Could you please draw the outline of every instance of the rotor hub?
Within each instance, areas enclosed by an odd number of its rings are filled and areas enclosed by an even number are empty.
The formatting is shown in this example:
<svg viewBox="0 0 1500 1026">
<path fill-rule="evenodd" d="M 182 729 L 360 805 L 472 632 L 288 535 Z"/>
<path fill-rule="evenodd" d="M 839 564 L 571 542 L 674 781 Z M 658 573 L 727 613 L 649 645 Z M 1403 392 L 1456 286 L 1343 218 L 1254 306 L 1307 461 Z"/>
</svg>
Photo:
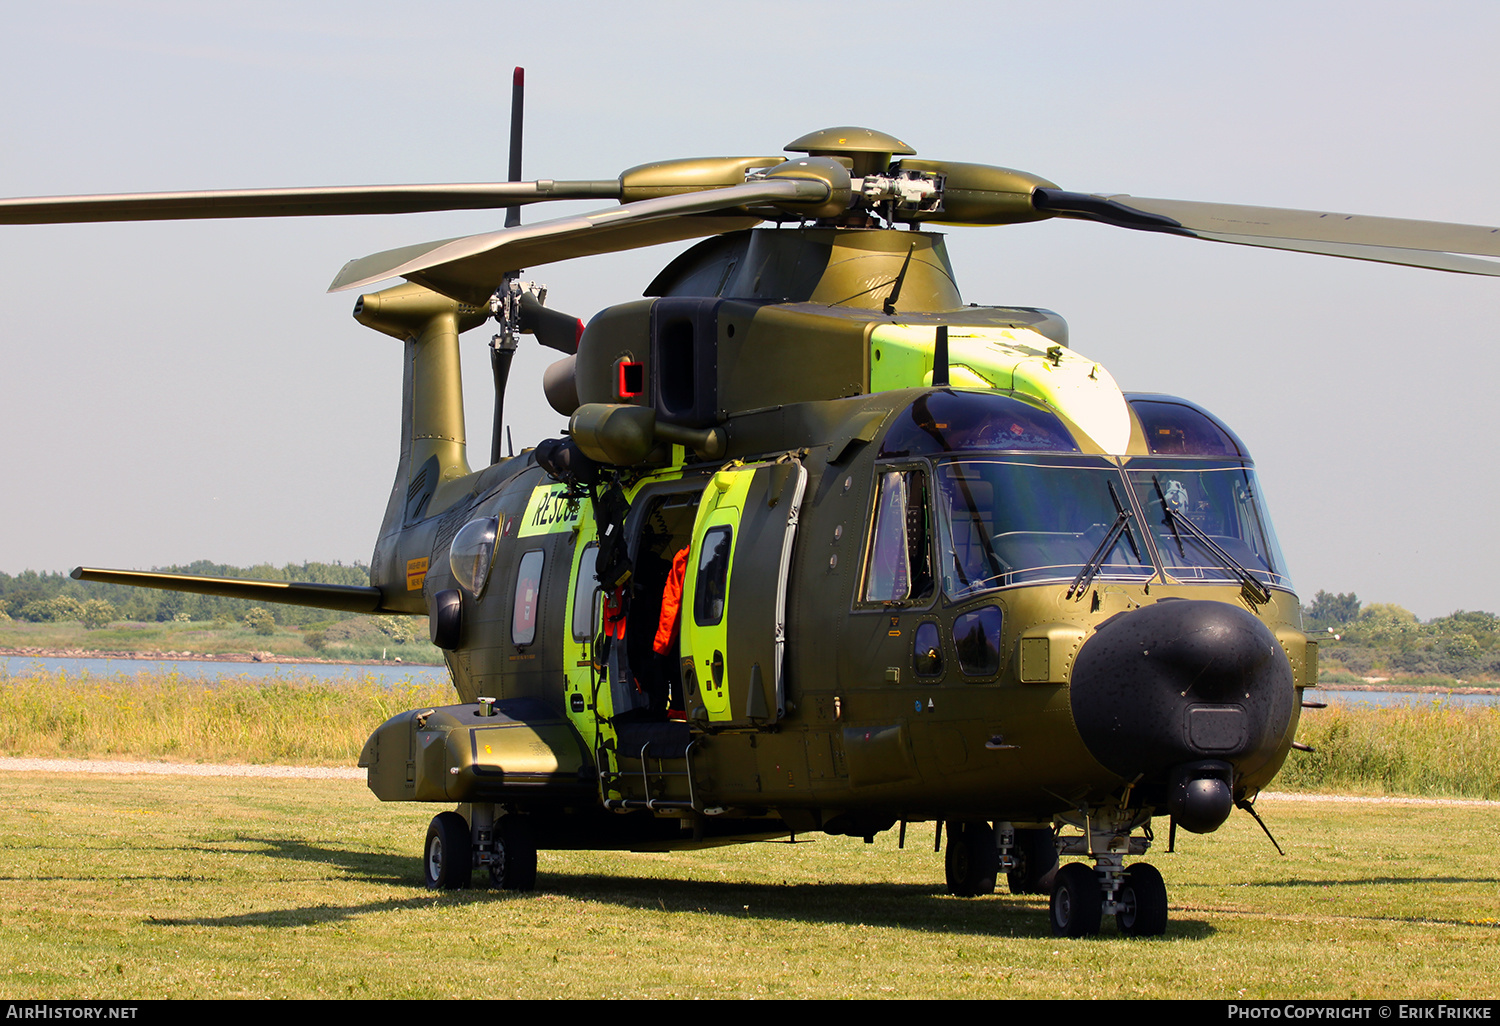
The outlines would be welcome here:
<svg viewBox="0 0 1500 1026">
<path fill-rule="evenodd" d="M 872 129 L 850 126 L 842 126 L 819 130 L 801 136 L 784 147 L 786 151 L 833 158 L 848 163 L 852 176 L 859 177 L 884 173 L 896 155 L 910 156 L 917 152 L 896 137 Z"/>
</svg>

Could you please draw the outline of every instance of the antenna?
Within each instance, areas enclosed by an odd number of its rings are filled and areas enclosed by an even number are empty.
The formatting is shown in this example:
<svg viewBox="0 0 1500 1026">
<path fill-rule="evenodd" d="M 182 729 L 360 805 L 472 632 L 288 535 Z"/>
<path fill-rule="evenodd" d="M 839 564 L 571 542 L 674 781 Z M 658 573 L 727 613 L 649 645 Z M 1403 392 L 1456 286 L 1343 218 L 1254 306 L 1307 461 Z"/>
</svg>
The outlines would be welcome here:
<svg viewBox="0 0 1500 1026">
<path fill-rule="evenodd" d="M 937 387 L 947 387 L 950 383 L 948 325 L 939 325 L 936 329 L 932 378 L 932 386 Z"/>
</svg>

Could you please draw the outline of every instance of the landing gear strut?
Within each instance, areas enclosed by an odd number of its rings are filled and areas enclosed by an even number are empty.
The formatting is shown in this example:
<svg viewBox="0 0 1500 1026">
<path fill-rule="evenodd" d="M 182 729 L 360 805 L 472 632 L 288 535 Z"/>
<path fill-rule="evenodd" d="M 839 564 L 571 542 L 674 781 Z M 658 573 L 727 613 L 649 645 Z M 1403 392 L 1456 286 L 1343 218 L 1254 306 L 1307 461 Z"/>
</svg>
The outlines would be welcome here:
<svg viewBox="0 0 1500 1026">
<path fill-rule="evenodd" d="M 1137 863 L 1124 872 L 1117 902 L 1116 920 L 1122 934 L 1129 936 L 1161 936 L 1165 931 L 1168 915 L 1167 889 L 1160 873 L 1151 864 Z"/>
<path fill-rule="evenodd" d="M 1049 893 L 1058 864 L 1057 842 L 1051 829 L 1040 828 L 1013 828 L 1008 846 L 1002 824 L 1000 852 L 1002 867 L 1006 869 L 1007 886 L 1011 893 L 1016 895 Z"/>
<path fill-rule="evenodd" d="M 961 897 L 972 897 L 990 894 L 995 890 L 999 864 L 999 856 L 994 833 L 988 823 L 982 822 L 950 822 L 948 828 L 948 841 L 945 854 L 946 883 L 950 894 Z"/>
<path fill-rule="evenodd" d="M 1051 923 L 1055 936 L 1079 937 L 1097 934 L 1104 914 L 1114 914 L 1120 933 L 1132 937 L 1161 936 L 1165 931 L 1168 918 L 1168 903 L 1165 885 L 1160 873 L 1148 863 L 1137 863 L 1125 869 L 1124 856 L 1144 854 L 1150 846 L 1149 815 L 1130 816 L 1106 813 L 1064 820 L 1081 829 L 1083 834 L 1061 837 L 1061 852 L 1092 858 L 1095 868 L 1079 862 L 1066 864 L 1057 871 L 1051 897 Z M 1144 836 L 1131 837 L 1133 829 L 1145 825 Z"/>
<path fill-rule="evenodd" d="M 469 887 L 475 867 L 487 869 L 493 885 L 502 889 L 524 891 L 534 889 L 537 870 L 537 847 L 535 833 L 528 817 L 512 814 L 496 817 L 496 806 L 485 804 L 468 805 L 468 819 L 460 812 L 443 812 L 432 819 L 427 832 L 423 862 L 426 887 L 431 890 L 463 889 Z"/>
<path fill-rule="evenodd" d="M 462 889 L 469 886 L 473 864 L 469 825 L 462 816 L 455 812 L 443 812 L 432 819 L 427 832 L 423 861 L 426 886 L 430 890 Z"/>
<path fill-rule="evenodd" d="M 495 838 L 489 856 L 488 868 L 493 886 L 507 890 L 528 891 L 534 889 L 537 870 L 537 851 L 534 831 L 525 816 L 507 815 L 502 818 L 495 831 Z"/>
<path fill-rule="evenodd" d="M 1051 922 L 1054 935 L 1077 938 L 1097 934 L 1100 930 L 1102 915 L 1102 893 L 1095 873 L 1082 863 L 1070 863 L 1061 867 L 1056 875 L 1051 900 Z"/>
</svg>

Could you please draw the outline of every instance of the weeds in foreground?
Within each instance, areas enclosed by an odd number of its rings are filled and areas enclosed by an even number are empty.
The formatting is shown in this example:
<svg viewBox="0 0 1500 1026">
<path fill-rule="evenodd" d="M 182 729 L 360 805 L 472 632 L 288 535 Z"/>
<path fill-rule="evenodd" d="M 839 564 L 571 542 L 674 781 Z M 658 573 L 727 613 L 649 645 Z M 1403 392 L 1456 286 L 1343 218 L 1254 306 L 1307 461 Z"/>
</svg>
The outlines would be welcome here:
<svg viewBox="0 0 1500 1026">
<path fill-rule="evenodd" d="M 1394 707 L 1350 706 L 1336 703 L 1323 710 L 1304 710 L 1296 737 L 1313 752 L 1293 751 L 1272 786 L 1276 789 L 1340 791 L 1500 799 L 1500 706 L 1453 706 L 1438 698 L 1430 702 Z"/>
<path fill-rule="evenodd" d="M 391 685 L 370 675 L 339 682 L 294 677 L 273 679 L 236 677 L 206 680 L 169 673 L 142 672 L 104 677 L 38 671 L 0 677 L 0 706 L 7 710 L 0 722 L 0 752 L 12 756 L 80 758 L 124 758 L 352 766 L 371 730 L 399 711 L 425 705 L 447 704 L 457 700 L 450 686 L 413 680 Z"/>
<path fill-rule="evenodd" d="M 0 678 L 0 754 L 37 757 L 122 758 L 329 765 L 352 765 L 373 727 L 405 709 L 456 702 L 451 686 L 414 681 L 389 686 L 368 675 L 334 683 L 302 677 L 197 679 L 174 673 L 143 672 L 105 677 L 36 670 Z M 1304 710 L 1297 737 L 1314 752 L 1293 751 L 1272 786 L 1276 790 L 1338 791 L 1500 799 L 1500 707 L 1457 707 L 1440 700 L 1384 709 L 1336 704 L 1325 710 Z"/>
</svg>

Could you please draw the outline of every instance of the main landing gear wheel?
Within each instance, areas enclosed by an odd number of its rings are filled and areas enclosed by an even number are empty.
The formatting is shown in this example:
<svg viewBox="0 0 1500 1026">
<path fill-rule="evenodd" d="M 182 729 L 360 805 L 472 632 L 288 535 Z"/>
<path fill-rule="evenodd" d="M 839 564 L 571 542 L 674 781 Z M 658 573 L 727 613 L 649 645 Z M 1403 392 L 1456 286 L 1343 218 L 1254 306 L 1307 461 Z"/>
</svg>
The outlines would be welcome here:
<svg viewBox="0 0 1500 1026">
<path fill-rule="evenodd" d="M 528 891 L 534 889 L 537 870 L 537 849 L 534 830 L 526 817 L 517 815 L 507 815 L 501 818 L 496 828 L 496 839 L 489 870 L 493 885 L 506 890 Z"/>
<path fill-rule="evenodd" d="M 456 812 L 444 812 L 434 817 L 428 828 L 423 859 L 425 881 L 428 890 L 442 890 L 468 888 L 471 879 L 473 860 L 471 835 L 468 822 Z"/>
<path fill-rule="evenodd" d="M 1168 919 L 1168 905 L 1166 888 L 1160 873 L 1150 864 L 1136 863 L 1123 873 L 1118 899 L 1120 907 L 1116 914 L 1117 924 L 1122 934 L 1135 937 L 1163 935 Z"/>
<path fill-rule="evenodd" d="M 950 894 L 962 897 L 978 896 L 993 893 L 996 887 L 999 859 L 993 831 L 987 823 L 982 822 L 950 823 L 945 856 L 946 883 Z"/>
<path fill-rule="evenodd" d="M 1051 922 L 1053 935 L 1073 938 L 1096 935 L 1101 927 L 1103 897 L 1098 877 L 1093 869 L 1082 863 L 1070 863 L 1061 867 L 1056 874 L 1051 899 Z"/>
<path fill-rule="evenodd" d="M 1015 895 L 1048 893 L 1050 880 L 1058 865 L 1058 856 L 1055 838 L 1051 830 L 1032 828 L 1019 828 L 1014 831 L 1012 857 L 1016 866 L 1007 873 L 1007 884 L 1010 892 Z"/>
</svg>

